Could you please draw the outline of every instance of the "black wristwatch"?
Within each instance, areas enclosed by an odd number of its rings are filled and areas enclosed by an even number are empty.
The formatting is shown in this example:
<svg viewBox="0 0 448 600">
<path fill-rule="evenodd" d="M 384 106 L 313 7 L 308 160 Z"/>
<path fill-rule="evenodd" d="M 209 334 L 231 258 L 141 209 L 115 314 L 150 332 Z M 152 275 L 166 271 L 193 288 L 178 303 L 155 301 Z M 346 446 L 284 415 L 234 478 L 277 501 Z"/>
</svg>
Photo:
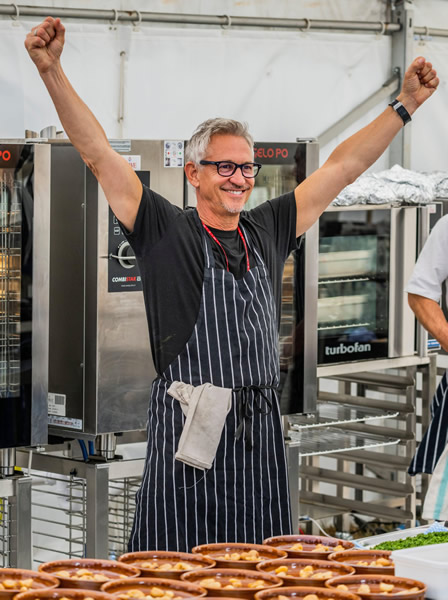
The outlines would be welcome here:
<svg viewBox="0 0 448 600">
<path fill-rule="evenodd" d="M 402 120 L 404 125 L 405 125 L 412 120 L 411 116 L 401 102 L 396 99 L 393 100 L 393 101 L 389 103 L 389 107 L 390 105 L 397 113 L 401 118 Z"/>
</svg>

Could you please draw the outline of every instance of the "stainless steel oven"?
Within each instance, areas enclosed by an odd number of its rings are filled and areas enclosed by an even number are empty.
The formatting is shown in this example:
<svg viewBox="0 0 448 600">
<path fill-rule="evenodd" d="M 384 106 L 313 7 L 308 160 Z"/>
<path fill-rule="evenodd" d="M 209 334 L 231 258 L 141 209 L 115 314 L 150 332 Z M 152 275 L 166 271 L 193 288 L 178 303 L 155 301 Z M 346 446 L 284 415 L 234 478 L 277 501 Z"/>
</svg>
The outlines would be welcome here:
<svg viewBox="0 0 448 600">
<path fill-rule="evenodd" d="M 50 149 L 51 191 L 50 247 L 49 377 L 48 416 L 50 434 L 90 439 L 98 435 L 145 429 L 151 383 L 155 376 L 139 271 L 130 248 L 100 186 L 75 149 L 69 143 L 51 142 Z M 164 141 L 119 140 L 111 142 L 117 151 L 132 164 L 141 180 L 172 201 L 183 206 L 183 168 L 166 168 L 164 161 Z"/>
<path fill-rule="evenodd" d="M 404 288 L 412 272 L 418 252 L 418 231 L 428 220 L 423 217 L 429 209 L 423 206 L 360 205 L 348 207 L 331 207 L 321 216 L 319 226 L 318 360 L 321 365 L 333 363 L 408 356 L 412 356 L 416 352 L 414 316 L 408 305 Z"/>
</svg>

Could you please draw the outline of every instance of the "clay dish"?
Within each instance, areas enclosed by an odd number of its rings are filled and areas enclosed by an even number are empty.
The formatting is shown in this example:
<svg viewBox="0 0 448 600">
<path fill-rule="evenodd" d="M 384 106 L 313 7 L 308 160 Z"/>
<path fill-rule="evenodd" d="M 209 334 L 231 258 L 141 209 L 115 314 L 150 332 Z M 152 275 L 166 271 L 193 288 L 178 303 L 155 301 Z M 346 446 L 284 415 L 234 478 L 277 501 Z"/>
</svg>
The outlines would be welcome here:
<svg viewBox="0 0 448 600">
<path fill-rule="evenodd" d="M 75 588 L 93 590 L 99 590 L 106 581 L 117 579 L 123 579 L 131 577 L 137 577 L 140 572 L 137 568 L 120 563 L 116 561 L 97 559 L 87 559 L 73 559 L 61 560 L 44 563 L 39 566 L 39 572 L 46 573 L 57 577 L 60 582 L 60 586 L 66 588 Z M 80 579 L 78 574 L 80 570 L 85 570 L 97 576 L 99 580 L 85 579 Z M 59 573 L 61 572 L 67 572 L 67 577 Z"/>
<path fill-rule="evenodd" d="M 288 535 L 284 536 L 277 536 L 269 538 L 263 541 L 263 544 L 269 545 L 282 550 L 286 550 L 288 557 L 297 558 L 306 558 L 322 560 L 327 560 L 330 554 L 339 550 L 347 550 L 355 547 L 352 542 L 331 537 L 306 535 Z M 302 544 L 302 549 L 297 547 Z M 319 548 L 323 546 L 328 549 Z"/>
<path fill-rule="evenodd" d="M 420 581 L 412 579 L 386 575 L 366 575 L 357 575 L 338 577 L 325 582 L 326 587 L 333 589 L 339 589 L 338 586 L 343 585 L 347 587 L 349 591 L 358 595 L 362 600 L 383 600 L 386 598 L 389 600 L 425 600 L 426 585 Z M 385 594 L 381 588 L 381 584 L 394 585 L 394 589 Z M 370 592 L 360 591 L 361 584 L 367 584 L 370 588 Z M 409 589 L 407 593 L 402 592 Z M 410 590 L 415 589 L 415 591 Z"/>
<path fill-rule="evenodd" d="M 31 591 L 21 593 L 15 596 L 14 600 L 60 600 L 64 599 L 69 600 L 83 600 L 90 598 L 93 600 L 114 600 L 114 597 L 109 594 L 100 591 L 70 588 L 58 588 L 54 589 L 29 590 Z"/>
<path fill-rule="evenodd" d="M 206 570 L 192 571 L 181 576 L 182 581 L 189 581 L 207 589 L 207 593 L 211 596 L 226 597 L 232 595 L 233 597 L 242 598 L 246 600 L 252 600 L 256 592 L 265 588 L 279 587 L 283 584 L 281 579 L 272 575 L 253 570 L 233 569 L 215 568 Z M 242 585 L 235 585 L 229 581 L 234 579 L 239 581 Z M 260 582 L 260 588 L 255 587 L 256 582 Z M 231 584 L 234 587 L 228 588 Z"/>
<path fill-rule="evenodd" d="M 41 589 L 48 589 L 57 588 L 59 585 L 59 580 L 52 576 L 35 571 L 16 568 L 0 568 L 0 584 L 5 589 L 0 589 L 0 600 L 10 600 L 20 592 L 23 585 L 21 587 L 20 581 L 31 580 L 31 586 L 23 590 L 23 593 L 28 590 L 37 591 Z M 13 582 L 17 582 L 17 586 L 13 585 Z M 11 585 L 13 587 L 5 587 Z"/>
<path fill-rule="evenodd" d="M 308 596 L 315 596 L 314 600 L 361 600 L 359 596 L 355 594 L 332 589 L 317 587 L 288 587 L 290 586 L 277 589 L 272 589 L 259 592 L 255 595 L 255 600 L 300 600 L 305 598 Z"/>
<path fill-rule="evenodd" d="M 209 558 L 216 562 L 216 568 L 243 569 L 255 569 L 257 564 L 262 561 L 287 557 L 286 551 L 260 544 L 228 543 L 213 543 L 197 546 L 192 548 L 192 552 Z"/>
<path fill-rule="evenodd" d="M 357 550 L 349 550 L 333 553 L 329 556 L 329 560 L 336 561 L 343 564 L 354 566 L 356 574 L 379 574 L 394 575 L 395 569 L 393 561 L 391 557 L 391 551 L 382 550 L 366 550 L 361 549 Z M 383 566 L 377 565 L 372 565 L 377 559 L 384 559 L 389 560 L 391 564 Z M 368 565 L 360 564 L 365 562 L 369 563 Z"/>
<path fill-rule="evenodd" d="M 281 578 L 284 586 L 301 586 L 324 587 L 326 579 L 330 579 L 339 576 L 355 574 L 355 570 L 353 567 L 330 561 L 326 561 L 306 559 L 287 558 L 269 561 L 265 561 L 257 565 L 257 570 L 274 575 Z M 282 569 L 286 567 L 286 572 Z"/>
<path fill-rule="evenodd" d="M 181 552 L 159 551 L 146 551 L 144 552 L 135 552 L 125 554 L 119 557 L 118 561 L 128 565 L 136 566 L 140 571 L 141 577 L 155 577 L 173 579 L 180 579 L 181 574 L 193 570 L 211 568 L 215 566 L 215 560 L 195 554 Z M 154 563 L 154 567 L 145 566 L 143 565 Z M 183 565 L 189 568 L 181 568 Z M 173 567 L 170 570 L 169 566 Z"/>
<path fill-rule="evenodd" d="M 134 592 L 137 590 L 149 598 L 152 596 L 151 591 L 155 587 L 161 590 L 174 593 L 172 600 L 176 598 L 181 598 L 202 597 L 206 595 L 207 590 L 193 583 L 171 579 L 159 578 L 137 578 L 130 580 L 119 580 L 113 581 L 103 584 L 101 590 L 109 594 L 113 595 L 116 600 L 117 595 L 122 598 L 130 592 Z"/>
</svg>

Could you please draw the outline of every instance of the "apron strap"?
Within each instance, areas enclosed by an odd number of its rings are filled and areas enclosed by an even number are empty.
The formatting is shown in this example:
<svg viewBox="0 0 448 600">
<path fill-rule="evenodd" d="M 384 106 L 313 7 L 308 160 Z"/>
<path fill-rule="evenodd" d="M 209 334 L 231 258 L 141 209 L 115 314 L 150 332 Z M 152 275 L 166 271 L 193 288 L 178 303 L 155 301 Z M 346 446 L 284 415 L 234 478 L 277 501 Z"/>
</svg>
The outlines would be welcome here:
<svg viewBox="0 0 448 600">
<path fill-rule="evenodd" d="M 272 402 L 268 397 L 264 390 L 270 389 L 275 391 L 278 387 L 263 385 L 249 385 L 236 388 L 232 388 L 236 395 L 236 400 L 238 404 L 238 417 L 239 423 L 235 433 L 235 439 L 240 439 L 243 431 L 243 424 L 245 424 L 245 438 L 246 450 L 252 450 L 253 446 L 252 436 L 250 424 L 254 414 L 254 410 L 260 414 L 265 415 L 269 414 L 272 410 Z M 254 397 L 253 408 L 250 405 L 250 392 L 255 391 Z"/>
<path fill-rule="evenodd" d="M 215 261 L 209 237 L 205 231 L 196 209 L 194 209 L 195 220 L 199 228 L 201 234 L 203 245 L 204 254 L 205 262 L 205 266 L 207 269 L 211 269 L 215 267 Z"/>
</svg>

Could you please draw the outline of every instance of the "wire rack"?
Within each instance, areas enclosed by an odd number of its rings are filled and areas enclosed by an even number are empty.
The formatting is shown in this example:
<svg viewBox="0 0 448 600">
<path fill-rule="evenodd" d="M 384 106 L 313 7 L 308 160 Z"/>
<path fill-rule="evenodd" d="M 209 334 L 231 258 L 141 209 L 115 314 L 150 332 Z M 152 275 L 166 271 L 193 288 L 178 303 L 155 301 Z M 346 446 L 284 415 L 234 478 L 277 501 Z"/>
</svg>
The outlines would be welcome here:
<svg viewBox="0 0 448 600">
<path fill-rule="evenodd" d="M 10 504 L 8 498 L 4 498 L 0 497 L 0 567 L 10 567 L 10 555 L 11 523 L 11 519 Z"/>
<path fill-rule="evenodd" d="M 32 526 L 33 530 L 33 562 L 35 566 L 41 563 L 59 559 L 84 557 L 87 538 L 86 515 L 86 480 L 75 476 L 66 476 L 49 473 L 33 472 Z M 108 553 L 110 558 L 114 559 L 127 550 L 127 545 L 130 535 L 135 507 L 135 494 L 141 482 L 140 477 L 113 480 L 109 481 L 109 512 Z"/>
<path fill-rule="evenodd" d="M 141 477 L 134 477 L 110 481 L 109 486 L 109 558 L 114 559 L 127 551 L 127 546 L 131 531 L 135 509 L 135 495 L 140 485 L 141 481 Z"/>
</svg>

